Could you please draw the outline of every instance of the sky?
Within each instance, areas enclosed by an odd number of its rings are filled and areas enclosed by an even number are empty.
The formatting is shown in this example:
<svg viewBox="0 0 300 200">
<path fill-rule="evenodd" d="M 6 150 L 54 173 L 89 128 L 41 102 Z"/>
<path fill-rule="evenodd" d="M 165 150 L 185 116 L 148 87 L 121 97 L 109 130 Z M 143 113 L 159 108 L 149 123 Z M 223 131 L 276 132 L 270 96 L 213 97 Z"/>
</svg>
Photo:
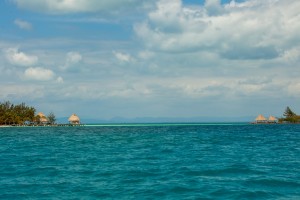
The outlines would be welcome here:
<svg viewBox="0 0 300 200">
<path fill-rule="evenodd" d="M 116 117 L 130 118 L 149 117 L 187 118 L 200 117 L 232 117 L 255 116 L 259 114 L 281 116 L 287 105 L 295 112 L 300 114 L 300 1 L 288 0 L 141 0 L 2 0 L 0 6 L 0 101 L 23 102 L 36 108 L 38 112 L 53 113 L 58 117 L 68 117 L 74 112 L 82 118 L 109 119 Z"/>
</svg>

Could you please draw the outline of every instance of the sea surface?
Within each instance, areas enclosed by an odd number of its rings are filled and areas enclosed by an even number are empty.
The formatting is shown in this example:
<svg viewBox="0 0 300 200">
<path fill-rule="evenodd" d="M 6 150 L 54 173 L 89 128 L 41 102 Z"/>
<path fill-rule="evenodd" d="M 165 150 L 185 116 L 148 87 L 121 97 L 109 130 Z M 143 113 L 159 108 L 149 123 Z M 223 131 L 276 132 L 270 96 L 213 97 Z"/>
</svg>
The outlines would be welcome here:
<svg viewBox="0 0 300 200">
<path fill-rule="evenodd" d="M 40 127 L 0 128 L 0 199 L 223 199 L 265 199 L 300 200 L 300 125 L 261 125 L 239 124 L 126 124 L 124 125 L 93 125 L 81 127 Z"/>
</svg>

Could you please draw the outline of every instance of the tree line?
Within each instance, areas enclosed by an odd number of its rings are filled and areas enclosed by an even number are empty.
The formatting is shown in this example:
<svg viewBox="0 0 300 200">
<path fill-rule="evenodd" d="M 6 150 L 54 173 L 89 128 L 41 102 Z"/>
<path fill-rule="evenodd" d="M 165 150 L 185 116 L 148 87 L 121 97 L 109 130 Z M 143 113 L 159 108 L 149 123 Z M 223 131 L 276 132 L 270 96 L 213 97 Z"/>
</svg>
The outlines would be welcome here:
<svg viewBox="0 0 300 200">
<path fill-rule="evenodd" d="M 33 106 L 28 106 L 24 103 L 18 104 L 14 104 L 8 101 L 5 102 L 1 103 L 0 104 L 0 125 L 14 125 L 35 124 L 39 124 L 43 122 L 39 119 L 41 118 L 35 114 L 36 110 Z M 55 120 L 55 116 L 52 112 L 48 115 L 47 119 L 47 123 L 52 124 L 54 124 L 56 119 Z"/>
<path fill-rule="evenodd" d="M 284 123 L 300 123 L 300 115 L 298 115 L 294 112 L 291 110 L 289 106 L 288 105 L 283 114 L 284 117 L 283 118 L 279 118 L 279 122 Z"/>
<path fill-rule="evenodd" d="M 45 123 L 45 120 L 41 120 L 40 116 L 35 114 L 36 110 L 34 107 L 28 106 L 24 103 L 18 104 L 15 105 L 8 101 L 4 102 L 0 104 L 0 125 L 15 125 L 34 124 L 38 124 Z M 283 115 L 285 117 L 279 118 L 279 122 L 282 123 L 300 123 L 300 115 L 298 115 L 289 108 L 291 107 L 287 107 L 284 112 Z M 52 113 L 51 111 L 47 117 L 45 116 L 47 120 L 46 121 L 47 124 L 55 124 L 56 120 L 56 118 L 53 112 Z"/>
</svg>

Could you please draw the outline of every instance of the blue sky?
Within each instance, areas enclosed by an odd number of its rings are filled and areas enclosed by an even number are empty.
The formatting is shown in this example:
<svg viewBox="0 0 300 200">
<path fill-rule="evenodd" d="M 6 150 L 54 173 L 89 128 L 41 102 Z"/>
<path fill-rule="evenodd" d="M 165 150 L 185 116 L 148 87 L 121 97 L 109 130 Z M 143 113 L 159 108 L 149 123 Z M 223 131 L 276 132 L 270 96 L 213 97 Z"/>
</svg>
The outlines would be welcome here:
<svg viewBox="0 0 300 200">
<path fill-rule="evenodd" d="M 0 101 L 10 100 L 15 103 L 24 102 L 45 113 L 54 112 L 59 118 L 75 113 L 84 118 L 108 119 L 118 116 L 127 118 L 144 117 L 174 117 L 179 118 L 202 117 L 224 117 L 255 116 L 259 114 L 281 116 L 286 106 L 290 106 L 296 113 L 300 111 L 300 70 L 299 66 L 300 56 L 300 14 L 300 2 L 292 0 L 270 0 L 266 1 L 254 0 L 233 1 L 205 0 L 92 0 L 88 1 L 80 0 L 6 0 L 0 2 L 0 86 Z"/>
</svg>

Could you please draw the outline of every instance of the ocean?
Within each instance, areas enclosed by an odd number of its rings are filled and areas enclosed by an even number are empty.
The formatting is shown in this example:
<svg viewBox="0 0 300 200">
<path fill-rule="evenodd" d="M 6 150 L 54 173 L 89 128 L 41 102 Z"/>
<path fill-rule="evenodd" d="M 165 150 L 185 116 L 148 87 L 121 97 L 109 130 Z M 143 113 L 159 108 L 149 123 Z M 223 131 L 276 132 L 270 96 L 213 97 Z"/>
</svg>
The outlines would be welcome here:
<svg viewBox="0 0 300 200">
<path fill-rule="evenodd" d="M 261 125 L 239 124 L 216 124 L 152 124 L 94 125 L 79 127 L 40 127 L 0 128 L 0 199 L 223 199 L 291 199 L 300 200 L 300 125 Z"/>
</svg>

